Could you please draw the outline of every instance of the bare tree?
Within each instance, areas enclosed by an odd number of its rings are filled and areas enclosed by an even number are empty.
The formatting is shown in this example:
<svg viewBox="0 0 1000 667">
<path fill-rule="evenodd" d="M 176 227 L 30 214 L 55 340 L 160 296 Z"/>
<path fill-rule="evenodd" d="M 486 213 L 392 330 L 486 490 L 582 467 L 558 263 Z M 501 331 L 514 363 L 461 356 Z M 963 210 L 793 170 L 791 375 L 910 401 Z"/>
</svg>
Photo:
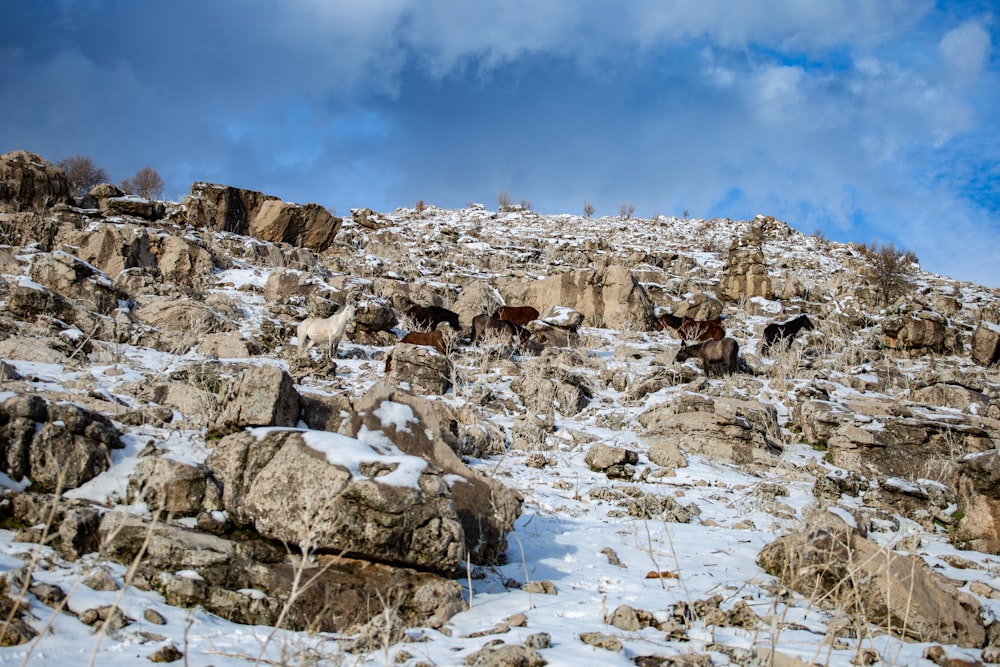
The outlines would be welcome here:
<svg viewBox="0 0 1000 667">
<path fill-rule="evenodd" d="M 80 198 L 84 196 L 95 186 L 109 180 L 107 173 L 104 169 L 97 167 L 89 156 L 79 155 L 65 158 L 56 164 L 66 173 L 69 183 L 71 195 L 75 198 Z"/>
<path fill-rule="evenodd" d="M 862 275 L 871 287 L 877 290 L 884 304 L 889 305 L 895 299 L 911 291 L 913 287 L 912 278 L 914 272 L 913 267 L 918 261 L 916 255 L 910 251 L 896 249 L 892 243 L 885 245 L 878 245 L 873 241 L 869 246 L 861 245 L 856 246 L 866 261 L 866 265 L 862 271 Z"/>
<path fill-rule="evenodd" d="M 635 204 L 630 202 L 622 203 L 619 209 L 619 214 L 623 220 L 627 220 L 631 218 L 635 211 Z"/>
<path fill-rule="evenodd" d="M 589 202 L 585 201 L 584 203 L 583 212 L 586 218 L 591 218 L 595 211 L 594 206 Z"/>
<path fill-rule="evenodd" d="M 497 194 L 498 207 L 498 211 L 503 212 L 509 210 L 512 204 L 511 197 L 507 191 L 503 191 Z"/>
<path fill-rule="evenodd" d="M 164 181 L 156 170 L 148 166 L 141 168 L 132 178 L 127 178 L 122 181 L 120 186 L 125 192 L 148 199 L 158 199 L 162 197 L 164 189 Z"/>
</svg>

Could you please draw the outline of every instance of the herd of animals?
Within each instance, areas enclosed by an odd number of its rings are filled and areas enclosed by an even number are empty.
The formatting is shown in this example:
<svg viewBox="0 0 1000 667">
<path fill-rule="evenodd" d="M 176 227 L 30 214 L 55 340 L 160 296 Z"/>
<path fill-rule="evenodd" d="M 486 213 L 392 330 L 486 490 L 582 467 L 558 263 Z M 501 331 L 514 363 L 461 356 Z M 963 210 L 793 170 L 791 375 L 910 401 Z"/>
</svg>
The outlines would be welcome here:
<svg viewBox="0 0 1000 667">
<path fill-rule="evenodd" d="M 740 364 L 738 340 L 727 336 L 722 319 L 700 320 L 663 313 L 656 319 L 656 330 L 673 329 L 681 339 L 681 348 L 674 359 L 677 363 L 690 359 L 700 359 L 706 376 L 732 375 L 746 366 Z M 531 306 L 503 306 L 492 314 L 479 314 L 472 319 L 471 343 L 478 343 L 488 334 L 520 345 L 528 340 L 531 332 L 525 326 L 540 316 L 539 311 Z M 405 313 L 419 330 L 407 332 L 400 342 L 433 348 L 442 354 L 446 354 L 446 339 L 439 325 L 446 324 L 457 333 L 462 331 L 458 313 L 443 307 L 413 305 Z M 356 313 L 356 303 L 349 302 L 332 316 L 325 318 L 306 318 L 297 326 L 298 352 L 303 355 L 315 344 L 322 344 L 335 358 L 339 343 Z M 801 331 L 814 329 L 814 324 L 805 313 L 786 321 L 770 323 L 764 328 L 761 352 L 768 355 L 773 347 L 786 345 Z M 391 371 L 392 357 L 390 353 L 386 357 L 385 372 Z"/>
</svg>

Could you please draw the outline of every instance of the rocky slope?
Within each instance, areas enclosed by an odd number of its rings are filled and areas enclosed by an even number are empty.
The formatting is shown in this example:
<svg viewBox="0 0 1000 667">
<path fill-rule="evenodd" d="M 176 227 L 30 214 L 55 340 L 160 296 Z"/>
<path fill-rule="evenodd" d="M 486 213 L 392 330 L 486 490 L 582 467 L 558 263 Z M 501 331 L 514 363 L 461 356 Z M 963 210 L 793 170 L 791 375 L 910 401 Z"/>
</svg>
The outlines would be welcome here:
<svg viewBox="0 0 1000 667">
<path fill-rule="evenodd" d="M 225 186 L 196 183 L 184 202 L 148 202 L 103 185 L 75 202 L 59 169 L 23 151 L 0 156 L 0 360 L 0 449 L 6 612 L 0 661 L 91 651 L 100 664 L 116 664 L 119 653 L 218 665 L 265 659 L 282 664 L 581 664 L 759 664 L 776 659 L 841 664 L 998 661 L 1000 654 L 1000 297 L 992 290 L 913 269 L 912 290 L 888 305 L 865 277 L 871 261 L 861 249 L 802 234 L 778 220 L 587 219 L 508 208 L 357 210 L 341 221 L 322 208 Z M 522 346 L 495 337 L 470 345 L 466 332 L 446 336 L 446 353 L 397 342 L 414 324 L 406 313 L 412 304 L 444 306 L 458 313 L 462 326 L 503 304 L 533 306 L 542 313 Z M 696 362 L 675 363 L 680 339 L 653 326 L 661 312 L 721 322 L 740 347 L 740 373 L 709 379 Z M 350 301 L 358 308 L 334 359 L 318 347 L 300 353 L 295 328 L 304 317 L 327 317 Z M 763 328 L 804 312 L 816 325 L 788 345 L 761 352 Z M 242 631 L 262 626 L 289 628 L 288 634 Z"/>
</svg>

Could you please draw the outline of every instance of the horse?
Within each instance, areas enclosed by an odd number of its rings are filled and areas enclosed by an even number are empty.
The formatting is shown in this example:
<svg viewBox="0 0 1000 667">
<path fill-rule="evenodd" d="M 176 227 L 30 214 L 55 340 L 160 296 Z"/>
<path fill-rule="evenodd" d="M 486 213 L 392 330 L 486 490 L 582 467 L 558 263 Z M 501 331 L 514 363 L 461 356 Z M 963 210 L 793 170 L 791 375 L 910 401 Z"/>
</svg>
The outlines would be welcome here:
<svg viewBox="0 0 1000 667">
<path fill-rule="evenodd" d="M 680 317 L 665 312 L 655 322 L 656 329 L 661 331 L 668 326 L 676 331 L 683 341 L 695 340 L 694 341 L 720 340 L 724 338 L 726 331 L 722 324 L 720 319 L 704 320 L 697 320 L 692 318 Z"/>
<path fill-rule="evenodd" d="M 443 307 L 431 305 L 427 306 L 414 305 L 408 309 L 407 314 L 413 321 L 416 326 L 428 329 L 435 329 L 439 323 L 444 322 L 448 323 L 454 331 L 461 331 L 459 315 L 455 312 Z"/>
<path fill-rule="evenodd" d="M 314 343 L 324 343 L 328 346 L 331 356 L 335 358 L 339 343 L 348 325 L 354 320 L 356 313 L 356 304 L 352 302 L 328 318 L 306 318 L 297 326 L 298 350 L 300 354 L 307 353 Z"/>
<path fill-rule="evenodd" d="M 538 310 L 530 306 L 503 306 L 494 313 L 493 317 L 511 322 L 515 324 L 523 326 L 538 318 L 540 314 Z"/>
<path fill-rule="evenodd" d="M 472 342 L 475 343 L 481 340 L 482 337 L 494 331 L 499 337 L 509 337 L 523 343 L 530 337 L 530 331 L 519 325 L 513 322 L 491 316 L 487 314 L 482 314 L 474 317 L 472 321 Z"/>
<path fill-rule="evenodd" d="M 801 314 L 783 323 L 771 323 L 764 328 L 763 335 L 763 342 L 761 348 L 762 353 L 767 354 L 772 346 L 777 343 L 784 344 L 790 343 L 793 338 L 802 330 L 813 330 L 815 326 L 806 314 Z"/>
<path fill-rule="evenodd" d="M 739 344 L 734 338 L 724 338 L 720 340 L 711 340 L 691 345 L 687 345 L 683 343 L 675 358 L 675 362 L 683 362 L 691 358 L 701 359 L 706 376 L 710 377 L 714 374 L 723 375 L 731 375 L 739 369 Z"/>
<path fill-rule="evenodd" d="M 446 344 L 444 332 L 436 329 L 429 332 L 409 332 L 402 338 L 400 342 L 409 344 L 425 346 L 433 348 L 443 355 L 446 354 Z M 386 356 L 385 371 L 387 373 L 391 371 L 392 352 Z"/>
</svg>

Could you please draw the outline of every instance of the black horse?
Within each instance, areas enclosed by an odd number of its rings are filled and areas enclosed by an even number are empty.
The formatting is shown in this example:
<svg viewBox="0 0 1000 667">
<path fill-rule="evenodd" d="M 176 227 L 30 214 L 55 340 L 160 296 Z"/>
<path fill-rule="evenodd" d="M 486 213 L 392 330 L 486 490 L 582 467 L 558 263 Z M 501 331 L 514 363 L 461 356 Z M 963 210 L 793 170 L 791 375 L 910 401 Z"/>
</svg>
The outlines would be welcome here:
<svg viewBox="0 0 1000 667">
<path fill-rule="evenodd" d="M 762 353 L 767 354 L 775 343 L 783 345 L 790 343 L 793 338 L 802 330 L 813 330 L 815 326 L 806 314 L 801 314 L 783 323 L 773 323 L 766 326 L 763 332 L 763 341 L 761 349 Z"/>
</svg>

